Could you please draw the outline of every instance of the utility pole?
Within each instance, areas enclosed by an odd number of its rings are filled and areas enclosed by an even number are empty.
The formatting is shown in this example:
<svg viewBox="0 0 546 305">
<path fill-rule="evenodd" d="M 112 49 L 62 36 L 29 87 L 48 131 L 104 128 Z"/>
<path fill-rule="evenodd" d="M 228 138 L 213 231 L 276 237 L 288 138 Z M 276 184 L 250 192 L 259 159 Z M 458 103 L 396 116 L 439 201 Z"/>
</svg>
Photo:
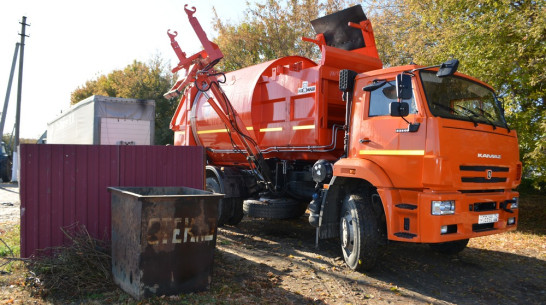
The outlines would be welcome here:
<svg viewBox="0 0 546 305">
<path fill-rule="evenodd" d="M 18 85 L 17 98 L 15 136 L 15 143 L 14 147 L 13 160 L 12 181 L 18 181 L 19 157 L 19 141 L 20 137 L 19 133 L 20 127 L 21 100 L 22 94 L 23 67 L 25 41 L 25 38 L 28 37 L 25 33 L 26 28 L 29 24 L 26 23 L 26 16 L 23 15 L 21 24 L 22 26 L 21 35 L 20 33 L 21 38 L 20 47 L 19 64 Z"/>
<path fill-rule="evenodd" d="M 17 54 L 19 50 L 20 43 L 16 43 L 10 73 L 4 104 L 2 114 L 0 121 L 0 137 L 2 137 L 5 124 L 6 116 L 8 108 L 9 101 L 14 72 L 17 58 Z"/>
</svg>

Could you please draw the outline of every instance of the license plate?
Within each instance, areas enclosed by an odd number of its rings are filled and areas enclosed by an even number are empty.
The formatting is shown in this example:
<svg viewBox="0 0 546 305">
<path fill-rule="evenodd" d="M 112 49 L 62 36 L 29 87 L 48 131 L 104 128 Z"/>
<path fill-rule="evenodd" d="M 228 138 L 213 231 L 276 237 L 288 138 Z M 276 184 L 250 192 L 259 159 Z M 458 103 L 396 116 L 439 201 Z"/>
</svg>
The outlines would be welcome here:
<svg viewBox="0 0 546 305">
<path fill-rule="evenodd" d="M 489 214 L 485 215 L 479 215 L 478 224 L 482 224 L 491 223 L 497 222 L 499 219 L 499 214 Z"/>
</svg>

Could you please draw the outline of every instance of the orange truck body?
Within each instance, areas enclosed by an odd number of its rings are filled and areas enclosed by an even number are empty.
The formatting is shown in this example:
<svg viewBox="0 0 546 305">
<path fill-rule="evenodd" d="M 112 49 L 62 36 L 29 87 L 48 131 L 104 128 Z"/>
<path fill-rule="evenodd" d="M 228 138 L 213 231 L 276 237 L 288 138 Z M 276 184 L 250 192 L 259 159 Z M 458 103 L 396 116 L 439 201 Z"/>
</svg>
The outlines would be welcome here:
<svg viewBox="0 0 546 305">
<path fill-rule="evenodd" d="M 326 160 L 333 164 L 333 178 L 319 185 L 324 198 L 320 213 L 319 234 L 322 238 L 339 236 L 339 215 L 329 218 L 327 205 L 338 205 L 343 198 L 344 185 L 364 182 L 378 192 L 382 204 L 388 240 L 424 243 L 442 243 L 516 230 L 518 215 L 515 201 L 519 194 L 512 190 L 520 184 L 521 173 L 516 132 L 498 124 L 441 116 L 433 112 L 422 79 L 424 71 L 437 72 L 437 67 L 414 72 L 412 80 L 414 111 L 405 117 L 370 114 L 370 93 L 362 88 L 379 80 L 394 81 L 398 74 L 425 68 L 417 65 L 384 68 L 376 51 L 371 24 L 366 20 L 349 26 L 361 30 L 366 46 L 348 51 L 328 45 L 322 32 L 314 39 L 306 39 L 321 46 L 322 55 L 319 63 L 297 55 L 281 58 L 225 74 L 225 83 L 220 85 L 241 122 L 240 126 L 257 144 L 265 159 L 298 162 L 311 165 L 318 160 Z M 243 147 L 234 136 L 233 128 L 229 128 L 209 103 L 210 96 L 190 85 L 186 88 L 170 125 L 175 134 L 175 145 L 200 145 L 206 147 L 208 164 L 219 169 L 232 168 L 248 169 L 247 156 L 237 149 Z M 350 122 L 346 122 L 346 104 L 339 89 L 340 73 L 344 68 L 357 72 L 351 97 Z M 447 215 L 431 215 L 432 201 L 454 201 L 454 213 Z M 488 85 L 467 75 L 456 73 L 453 77 L 465 80 L 492 91 Z M 403 132 L 408 125 L 407 121 L 420 124 L 417 131 Z M 347 130 L 348 144 L 344 149 L 344 125 Z M 336 194 L 327 194 L 329 189 L 337 189 Z"/>
</svg>

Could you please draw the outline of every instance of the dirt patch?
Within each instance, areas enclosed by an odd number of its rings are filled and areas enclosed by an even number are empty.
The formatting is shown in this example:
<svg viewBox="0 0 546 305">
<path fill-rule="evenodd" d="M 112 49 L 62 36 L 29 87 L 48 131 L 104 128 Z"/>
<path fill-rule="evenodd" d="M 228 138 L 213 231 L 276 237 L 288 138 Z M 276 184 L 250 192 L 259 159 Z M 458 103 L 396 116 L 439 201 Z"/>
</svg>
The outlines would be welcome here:
<svg viewBox="0 0 546 305">
<path fill-rule="evenodd" d="M 472 239 L 467 249 L 455 256 L 440 255 L 432 251 L 425 245 L 394 243 L 388 245 L 375 270 L 364 274 L 351 271 L 344 264 L 337 240 L 320 241 L 319 247 L 315 249 L 315 230 L 309 226 L 305 217 L 288 221 L 265 220 L 245 218 L 237 227 L 224 227 L 219 229 L 214 266 L 213 284 L 210 291 L 171 297 L 159 297 L 137 302 L 118 289 L 79 296 L 72 300 L 49 298 L 45 300 L 32 296 L 28 287 L 28 269 L 21 265 L 0 274 L 0 304 L 253 304 L 504 304 L 546 304 L 546 211 L 544 207 L 546 200 L 545 196 L 524 196 L 520 203 L 520 221 L 518 231 L 504 234 Z M 2 213 L 11 217 L 8 222 L 0 222 L 0 238 L 18 223 L 18 194 L 16 213 Z M 0 191 L 0 202 L 6 201 L 4 194 L 16 192 L 12 185 L 7 187 L 3 185 Z M 0 206 L 0 210 L 12 207 Z"/>
<path fill-rule="evenodd" d="M 328 304 L 465 304 L 544 304 L 546 300 L 546 240 L 543 236 L 533 237 L 534 242 L 541 242 L 539 246 L 523 241 L 525 233 L 513 233 L 473 239 L 466 250 L 455 256 L 444 256 L 431 251 L 428 246 L 402 243 L 390 243 L 374 271 L 365 274 L 354 272 L 345 267 L 336 241 L 321 241 L 317 250 L 314 244 L 314 230 L 302 219 L 291 221 L 245 220 L 237 228 L 229 227 L 220 229 L 218 247 L 221 253 L 226 253 L 238 265 L 258 266 L 260 274 L 268 274 L 275 278 L 276 286 L 283 289 L 288 296 L 304 296 L 309 303 Z"/>
</svg>

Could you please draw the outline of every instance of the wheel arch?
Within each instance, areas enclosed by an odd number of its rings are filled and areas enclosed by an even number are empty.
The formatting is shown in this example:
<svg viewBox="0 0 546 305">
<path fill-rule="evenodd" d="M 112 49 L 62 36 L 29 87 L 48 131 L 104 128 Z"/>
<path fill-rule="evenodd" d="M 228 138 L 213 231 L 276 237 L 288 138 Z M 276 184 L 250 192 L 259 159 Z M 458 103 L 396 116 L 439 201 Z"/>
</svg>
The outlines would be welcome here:
<svg viewBox="0 0 546 305">
<path fill-rule="evenodd" d="M 205 177 L 207 178 L 211 177 L 216 178 L 220 186 L 221 191 L 225 196 L 225 198 L 239 197 L 243 198 L 247 198 L 249 193 L 248 185 L 250 184 L 246 178 L 247 177 L 241 169 L 234 167 L 219 167 L 210 165 L 206 165 L 206 170 Z"/>
<path fill-rule="evenodd" d="M 333 238 L 339 236 L 339 229 L 338 231 L 341 206 L 345 196 L 352 193 L 365 188 L 373 189 L 377 189 L 377 186 L 367 180 L 359 178 L 352 177 L 334 176 L 331 181 L 327 192 L 323 199 L 321 209 L 319 221 L 320 235 L 321 239 Z M 382 215 L 386 218 L 386 203 L 381 196 L 381 192 L 377 192 L 381 201 L 379 205 L 372 202 L 374 211 L 378 215 Z"/>
<path fill-rule="evenodd" d="M 205 171 L 205 179 L 211 177 L 216 178 L 220 186 L 220 192 L 225 194 L 225 190 L 224 181 L 225 176 L 222 170 L 219 168 L 215 166 L 207 165 Z"/>
<path fill-rule="evenodd" d="M 377 188 L 393 188 L 393 183 L 382 167 L 372 161 L 365 159 L 346 158 L 338 161 L 334 164 L 334 177 L 354 178 L 358 180 L 362 180 Z M 340 180 L 341 184 L 347 180 Z"/>
</svg>

